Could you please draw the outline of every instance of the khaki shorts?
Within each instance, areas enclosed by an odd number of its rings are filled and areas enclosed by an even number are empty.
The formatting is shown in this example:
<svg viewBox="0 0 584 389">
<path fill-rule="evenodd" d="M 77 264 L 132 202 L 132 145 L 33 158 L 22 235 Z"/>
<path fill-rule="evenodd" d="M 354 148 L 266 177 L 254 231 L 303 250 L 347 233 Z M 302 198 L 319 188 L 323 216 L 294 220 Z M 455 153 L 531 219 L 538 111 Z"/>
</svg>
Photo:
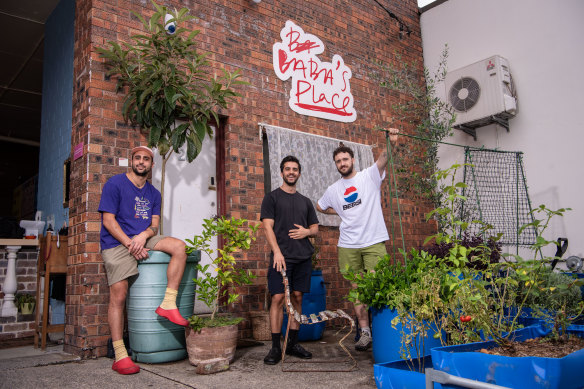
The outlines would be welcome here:
<svg viewBox="0 0 584 389">
<path fill-rule="evenodd" d="M 104 262 L 109 286 L 138 274 L 137 260 L 132 256 L 126 247 L 120 244 L 121 245 L 101 251 L 102 257 Z M 146 241 L 145 248 L 152 250 L 157 243 L 167 237 L 162 235 L 158 235 L 150 238 Z"/>
<path fill-rule="evenodd" d="M 386 255 L 387 253 L 384 242 L 381 242 L 370 246 L 362 248 L 348 248 L 338 247 L 338 256 L 340 271 L 342 274 L 346 273 L 346 266 L 348 265 L 350 269 L 357 273 L 366 271 L 368 272 L 374 269 L 380 258 Z"/>
</svg>

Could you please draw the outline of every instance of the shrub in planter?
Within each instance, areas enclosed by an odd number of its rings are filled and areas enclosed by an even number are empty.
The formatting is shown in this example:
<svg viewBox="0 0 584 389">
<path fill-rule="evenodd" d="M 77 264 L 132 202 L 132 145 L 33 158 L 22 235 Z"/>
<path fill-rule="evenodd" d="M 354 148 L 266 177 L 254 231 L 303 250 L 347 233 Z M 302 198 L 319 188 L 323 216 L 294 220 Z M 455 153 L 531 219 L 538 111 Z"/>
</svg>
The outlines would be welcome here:
<svg viewBox="0 0 584 389">
<path fill-rule="evenodd" d="M 188 319 L 190 325 L 186 330 L 187 351 L 189 355 L 189 361 L 196 366 L 203 361 L 215 358 L 225 358 L 232 361 L 237 341 L 237 325 L 243 318 L 234 318 L 217 315 L 219 309 L 223 306 L 234 303 L 239 297 L 234 288 L 240 285 L 249 284 L 254 276 L 250 271 L 238 268 L 235 257 L 239 251 L 249 249 L 259 225 L 247 224 L 247 220 L 231 218 L 217 217 L 204 220 L 202 235 L 195 236 L 192 240 L 186 239 L 187 245 L 187 254 L 196 249 L 206 253 L 212 260 L 212 264 L 201 265 L 197 264 L 199 277 L 193 280 L 197 287 L 197 299 L 204 303 L 213 311 L 209 316 L 201 317 L 194 315 Z M 210 245 L 211 238 L 222 236 L 223 248 L 212 249 Z"/>
<path fill-rule="evenodd" d="M 465 247 L 469 252 L 474 251 L 466 266 L 478 270 L 486 270 L 486 264 L 481 258 L 488 258 L 489 263 L 499 263 L 501 256 L 501 245 L 495 238 L 491 237 L 486 239 L 481 236 L 476 236 L 465 234 L 460 241 L 460 246 Z M 443 242 L 439 244 L 434 242 L 434 243 L 424 246 L 422 249 L 437 258 L 443 258 L 447 257 L 454 246 L 454 242 Z"/>
</svg>

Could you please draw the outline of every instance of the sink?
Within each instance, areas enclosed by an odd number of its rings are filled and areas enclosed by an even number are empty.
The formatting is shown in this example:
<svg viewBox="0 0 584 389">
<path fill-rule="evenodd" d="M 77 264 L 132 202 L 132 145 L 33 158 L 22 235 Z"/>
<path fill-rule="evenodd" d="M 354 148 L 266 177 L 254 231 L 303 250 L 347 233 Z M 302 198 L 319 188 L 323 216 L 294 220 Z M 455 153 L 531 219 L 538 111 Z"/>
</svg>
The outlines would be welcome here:
<svg viewBox="0 0 584 389">
<path fill-rule="evenodd" d="M 24 228 L 25 230 L 25 236 L 33 236 L 38 237 L 40 232 L 41 233 L 44 231 L 45 221 L 22 220 L 20 222 L 20 227 Z"/>
</svg>

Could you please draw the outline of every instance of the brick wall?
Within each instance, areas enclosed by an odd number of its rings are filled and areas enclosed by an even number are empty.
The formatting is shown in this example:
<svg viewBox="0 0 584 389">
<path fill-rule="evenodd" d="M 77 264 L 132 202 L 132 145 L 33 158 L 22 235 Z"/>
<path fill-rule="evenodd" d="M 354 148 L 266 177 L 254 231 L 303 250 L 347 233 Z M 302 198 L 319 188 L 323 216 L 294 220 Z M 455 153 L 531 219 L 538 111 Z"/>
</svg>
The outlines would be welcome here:
<svg viewBox="0 0 584 389">
<path fill-rule="evenodd" d="M 164 1 L 165 5 L 178 8 L 187 7 L 199 18 L 192 27 L 200 30 L 200 49 L 209 52 L 213 69 L 226 68 L 231 71 L 239 69 L 250 85 L 238 88 L 242 96 L 236 103 L 220 112 L 225 118 L 225 143 L 226 215 L 258 221 L 264 190 L 262 145 L 258 138 L 258 122 L 376 146 L 374 156 L 378 155 L 385 142 L 383 134 L 373 131 L 375 125 L 386 125 L 390 122 L 389 107 L 400 98 L 399 94 L 382 89 L 371 75 L 377 71 L 374 60 L 391 61 L 393 52 L 399 52 L 405 60 L 423 63 L 416 1 L 391 2 L 387 6 L 412 29 L 412 35 L 400 41 L 398 24 L 372 0 L 284 1 L 265 0 L 258 4 L 248 0 L 184 1 Z M 103 65 L 95 49 L 110 40 L 126 41 L 130 35 L 139 31 L 141 25 L 130 12 L 153 13 L 149 2 L 112 0 L 76 0 L 76 8 L 72 146 L 84 142 L 84 156 L 73 162 L 71 182 L 69 256 L 65 342 L 65 350 L 87 357 L 104 356 L 109 333 L 107 322 L 108 290 L 98 247 L 100 220 L 97 210 L 102 186 L 110 176 L 127 170 L 117 166 L 119 157 L 128 158 L 131 147 L 146 143 L 139 131 L 124 124 L 120 113 L 122 96 L 115 93 L 115 82 L 105 78 Z M 280 39 L 280 31 L 289 19 L 324 42 L 326 49 L 320 58 L 329 62 L 334 54 L 339 54 L 352 71 L 351 88 L 358 117 L 354 123 L 343 123 L 296 114 L 288 106 L 289 81 L 283 82 L 277 78 L 272 67 L 272 45 Z M 258 275 L 254 285 L 241 288 L 243 300 L 230 308 L 234 313 L 262 309 L 269 250 L 265 237 L 261 232 L 257 243 L 240 260 Z M 323 243 L 321 251 L 323 273 L 328 289 L 328 308 L 349 308 L 344 298 L 350 285 L 339 276 L 335 248 L 338 235 L 337 228 L 322 228 L 320 238 Z M 423 218 L 424 207 L 403 198 L 401 205 L 404 216 L 404 233 L 407 246 L 418 245 L 431 230 Z M 249 323 L 241 326 L 242 336 L 250 336 Z M 388 202 L 384 200 L 386 221 L 390 221 Z M 382 196 L 387 199 L 387 186 Z M 413 130 L 404 124 L 404 131 Z"/>
<path fill-rule="evenodd" d="M 36 273 L 37 267 L 38 249 L 32 248 L 23 248 L 17 253 L 16 266 L 17 293 L 26 293 L 36 295 Z M 34 314 L 28 315 L 23 315 L 18 312 L 18 316 L 0 317 L 0 341 L 17 338 L 32 337 L 34 334 Z M 0 288 L 4 283 L 7 266 L 7 252 L 0 248 Z M 4 298 L 4 293 L 0 291 L 0 300 Z"/>
</svg>

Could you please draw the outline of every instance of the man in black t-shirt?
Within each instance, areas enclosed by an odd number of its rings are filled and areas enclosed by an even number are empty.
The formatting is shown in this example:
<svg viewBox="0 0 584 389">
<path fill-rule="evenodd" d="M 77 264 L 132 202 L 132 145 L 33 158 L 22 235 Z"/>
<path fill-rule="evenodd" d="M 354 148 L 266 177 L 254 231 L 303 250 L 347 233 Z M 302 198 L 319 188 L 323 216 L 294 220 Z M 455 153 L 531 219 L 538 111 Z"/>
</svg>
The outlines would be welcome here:
<svg viewBox="0 0 584 389">
<path fill-rule="evenodd" d="M 296 311 L 301 313 L 303 293 L 310 293 L 311 259 L 314 249 L 308 238 L 318 233 L 318 220 L 313 206 L 310 200 L 296 191 L 296 183 L 301 174 L 301 166 L 297 158 L 288 155 L 282 160 L 280 167 L 283 184 L 279 187 L 264 197 L 261 208 L 261 217 L 268 242 L 271 248 L 270 265 L 268 272 L 268 288 L 271 294 L 270 321 L 272 333 L 272 348 L 264 360 L 265 364 L 273 365 L 279 363 L 282 354 L 280 342 L 283 317 L 283 307 L 285 300 L 283 280 L 280 271 L 284 268 L 289 282 L 291 301 Z M 286 354 L 306 359 L 312 358 L 312 354 L 297 343 L 297 338 L 300 324 L 292 317 L 288 317 L 291 321 Z"/>
</svg>

